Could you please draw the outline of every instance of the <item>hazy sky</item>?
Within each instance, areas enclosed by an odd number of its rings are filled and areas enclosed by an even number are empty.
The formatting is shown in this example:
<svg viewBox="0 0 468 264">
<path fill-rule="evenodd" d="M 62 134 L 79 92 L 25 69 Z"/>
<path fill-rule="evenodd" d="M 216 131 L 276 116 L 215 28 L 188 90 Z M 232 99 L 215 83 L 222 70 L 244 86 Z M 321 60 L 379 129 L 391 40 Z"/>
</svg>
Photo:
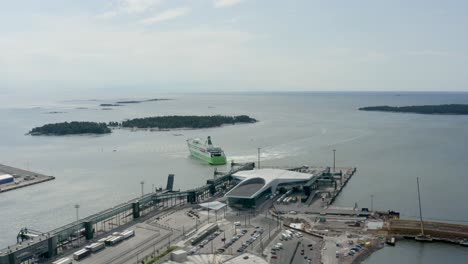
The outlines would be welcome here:
<svg viewBox="0 0 468 264">
<path fill-rule="evenodd" d="M 78 91 L 125 89 L 135 89 L 157 91 L 184 91 L 307 90 L 314 91 L 353 90 L 382 90 L 415 91 L 428 90 L 451 91 L 468 91 L 468 1 L 396 0 L 326 0 L 322 1 L 310 0 L 299 1 L 287 0 L 24 0 L 0 0 L 0 95 L 19 92 Z"/>
</svg>

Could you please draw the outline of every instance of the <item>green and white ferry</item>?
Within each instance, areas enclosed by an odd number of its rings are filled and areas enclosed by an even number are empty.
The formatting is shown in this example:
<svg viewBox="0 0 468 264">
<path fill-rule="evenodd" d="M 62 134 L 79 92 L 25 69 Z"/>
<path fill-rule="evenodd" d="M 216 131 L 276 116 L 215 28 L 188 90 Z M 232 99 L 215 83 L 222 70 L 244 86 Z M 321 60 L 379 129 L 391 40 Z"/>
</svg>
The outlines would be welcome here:
<svg viewBox="0 0 468 264">
<path fill-rule="evenodd" d="M 213 145 L 210 136 L 208 136 L 206 141 L 202 143 L 202 140 L 198 139 L 188 139 L 187 142 L 189 150 L 192 156 L 207 162 L 212 165 L 221 165 L 226 164 L 226 157 L 223 150 L 219 147 Z"/>
</svg>

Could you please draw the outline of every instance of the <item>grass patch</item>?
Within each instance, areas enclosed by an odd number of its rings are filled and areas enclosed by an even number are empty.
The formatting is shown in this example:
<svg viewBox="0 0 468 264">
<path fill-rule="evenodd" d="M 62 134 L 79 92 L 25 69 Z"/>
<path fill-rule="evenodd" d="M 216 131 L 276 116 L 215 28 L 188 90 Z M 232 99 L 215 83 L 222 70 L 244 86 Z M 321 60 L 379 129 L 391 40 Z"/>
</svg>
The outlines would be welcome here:
<svg viewBox="0 0 468 264">
<path fill-rule="evenodd" d="M 145 263 L 150 264 L 154 264 L 154 263 L 162 258 L 176 249 L 177 249 L 177 246 L 171 246 L 171 247 L 159 255 Z"/>
</svg>

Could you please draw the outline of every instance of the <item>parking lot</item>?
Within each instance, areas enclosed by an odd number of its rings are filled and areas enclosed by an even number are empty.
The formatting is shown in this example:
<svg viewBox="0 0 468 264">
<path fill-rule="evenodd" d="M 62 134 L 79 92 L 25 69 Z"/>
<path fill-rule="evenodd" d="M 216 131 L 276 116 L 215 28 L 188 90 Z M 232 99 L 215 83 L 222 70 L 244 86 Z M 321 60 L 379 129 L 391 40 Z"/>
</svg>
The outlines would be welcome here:
<svg viewBox="0 0 468 264">
<path fill-rule="evenodd" d="M 321 240 L 306 234 L 302 234 L 299 232 L 294 232 L 290 239 L 282 239 L 282 232 L 270 245 L 271 249 L 270 249 L 268 258 L 271 263 L 295 263 L 299 264 L 308 263 L 320 263 L 320 256 Z"/>
<path fill-rule="evenodd" d="M 220 230 L 213 233 L 196 245 L 192 246 L 190 250 L 189 249 L 190 254 L 209 254 L 214 253 L 236 255 L 240 254 L 250 249 L 251 249 L 259 243 L 265 232 L 264 228 L 259 226 L 255 227 L 236 226 L 233 224 L 225 221 L 224 224 L 220 224 Z"/>
</svg>

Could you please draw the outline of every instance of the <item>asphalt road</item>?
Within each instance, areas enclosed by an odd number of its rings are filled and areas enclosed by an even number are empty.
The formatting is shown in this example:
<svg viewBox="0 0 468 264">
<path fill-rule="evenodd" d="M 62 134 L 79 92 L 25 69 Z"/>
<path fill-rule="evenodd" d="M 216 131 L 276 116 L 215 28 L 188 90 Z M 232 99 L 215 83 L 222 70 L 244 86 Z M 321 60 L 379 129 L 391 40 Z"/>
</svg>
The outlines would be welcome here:
<svg viewBox="0 0 468 264">
<path fill-rule="evenodd" d="M 278 252 L 274 255 L 270 253 L 270 263 L 277 264 L 287 264 L 291 263 L 296 264 L 320 263 L 320 240 L 312 236 L 306 235 L 300 238 L 296 237 L 290 240 L 284 241 L 279 240 L 280 235 L 277 239 L 273 241 L 270 245 L 272 247 L 278 243 L 282 243 L 284 248 L 275 252 Z M 271 258 L 276 255 L 277 258 Z M 312 247 L 307 246 L 312 244 Z"/>
</svg>

